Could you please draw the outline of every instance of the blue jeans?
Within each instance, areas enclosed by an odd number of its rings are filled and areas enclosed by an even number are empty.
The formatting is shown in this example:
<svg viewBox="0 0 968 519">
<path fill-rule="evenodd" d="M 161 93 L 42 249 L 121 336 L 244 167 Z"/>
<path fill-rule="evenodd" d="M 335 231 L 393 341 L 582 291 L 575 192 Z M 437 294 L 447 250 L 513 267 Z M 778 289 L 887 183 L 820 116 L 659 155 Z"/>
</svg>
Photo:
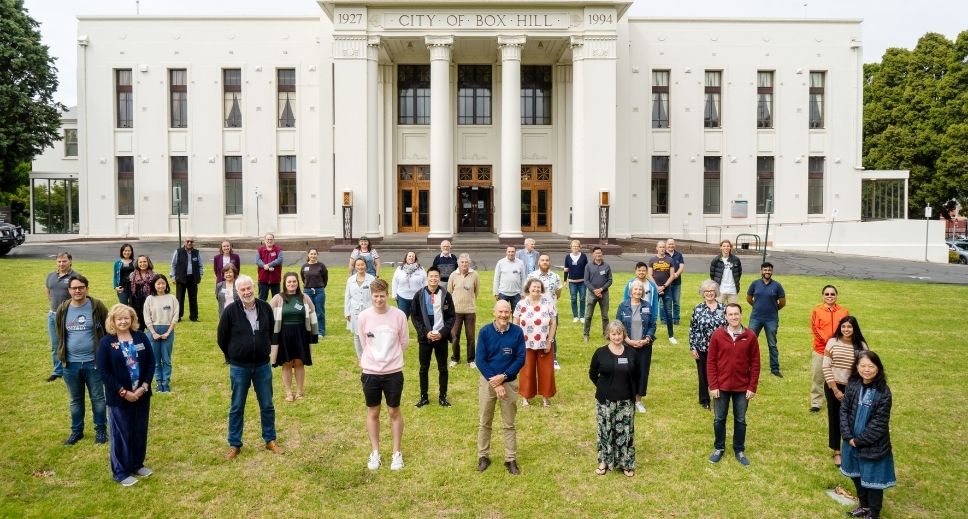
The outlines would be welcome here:
<svg viewBox="0 0 968 519">
<path fill-rule="evenodd" d="M 749 322 L 749 327 L 757 337 L 764 328 L 769 351 L 769 359 L 771 371 L 779 371 L 780 369 L 778 358 L 778 351 L 776 338 L 778 327 L 778 319 L 769 319 L 765 320 L 751 316 Z"/>
<path fill-rule="evenodd" d="M 513 295 L 499 294 L 499 300 L 504 300 L 509 302 L 511 307 L 512 313 L 513 315 L 513 312 L 521 298 L 520 294 Z"/>
<path fill-rule="evenodd" d="M 735 453 L 745 451 L 746 421 L 746 413 L 749 402 L 746 398 L 745 391 L 733 392 L 720 390 L 719 397 L 713 400 L 714 416 L 714 449 L 725 450 L 726 428 L 725 424 L 730 400 L 732 401 L 733 412 L 734 432 L 732 446 Z"/>
<path fill-rule="evenodd" d="M 269 362 L 257 367 L 243 367 L 230 364 L 231 400 L 229 413 L 228 436 L 228 444 L 233 447 L 241 447 L 244 422 L 244 412 L 248 392 L 251 385 L 254 389 L 259 403 L 261 419 L 263 440 L 267 443 L 276 439 L 275 422 L 275 412 L 272 400 L 273 393 L 272 382 L 272 372 Z"/>
<path fill-rule="evenodd" d="M 107 421 L 106 414 L 106 403 L 102 379 L 94 361 L 88 362 L 68 362 L 63 368 L 63 376 L 69 395 L 71 422 L 71 432 L 76 433 L 83 433 L 84 425 L 85 387 L 91 400 L 92 414 L 95 431 L 106 430 Z"/>
<path fill-rule="evenodd" d="M 673 321 L 673 302 L 670 290 L 671 286 L 662 292 L 658 297 L 660 305 L 660 317 L 662 324 L 666 325 L 669 338 L 674 337 Z"/>
<path fill-rule="evenodd" d="M 48 315 L 48 332 L 51 344 L 52 374 L 54 376 L 63 376 L 63 367 L 57 355 L 58 342 L 59 342 L 56 330 L 56 322 L 55 324 L 56 312 L 50 311 Z"/>
<path fill-rule="evenodd" d="M 172 364 L 171 360 L 175 335 L 173 330 L 168 338 L 155 340 L 150 333 L 147 333 L 155 359 L 155 373 L 156 381 L 160 384 L 166 384 L 170 383 Z M 154 325 L 154 329 L 160 335 L 168 331 L 169 326 L 165 325 Z"/>
<path fill-rule="evenodd" d="M 578 318 L 583 318 L 585 314 L 586 296 L 586 291 L 583 283 L 574 283 L 568 282 L 571 306 L 573 317 Z"/>
<path fill-rule="evenodd" d="M 680 306 L 681 286 L 681 282 L 672 284 L 664 291 L 671 297 L 672 303 L 672 318 L 674 324 L 679 324 L 680 320 Z"/>
<path fill-rule="evenodd" d="M 303 291 L 313 301 L 318 322 L 318 336 L 326 336 L 325 306 L 326 298 L 325 288 L 307 288 Z"/>
<path fill-rule="evenodd" d="M 397 306 L 405 315 L 409 320 L 411 312 L 413 303 L 413 299 L 408 299 L 398 296 L 397 295 L 396 300 Z"/>
<path fill-rule="evenodd" d="M 130 294 L 126 287 L 122 292 L 118 292 L 117 295 L 119 303 L 126 305 L 131 306 L 130 298 L 131 300 Z"/>
</svg>

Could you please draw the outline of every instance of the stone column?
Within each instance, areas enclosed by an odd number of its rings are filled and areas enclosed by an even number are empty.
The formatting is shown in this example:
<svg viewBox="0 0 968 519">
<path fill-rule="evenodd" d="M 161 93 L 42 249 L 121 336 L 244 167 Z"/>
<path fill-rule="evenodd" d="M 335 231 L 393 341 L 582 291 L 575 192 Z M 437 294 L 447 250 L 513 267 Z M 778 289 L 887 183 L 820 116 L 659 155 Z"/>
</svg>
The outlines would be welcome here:
<svg viewBox="0 0 968 519">
<path fill-rule="evenodd" d="M 334 79 L 333 86 L 335 99 L 341 100 L 333 106 L 334 127 L 333 132 L 334 167 L 338 181 L 334 194 L 336 199 L 342 191 L 349 190 L 353 191 L 353 223 L 351 233 L 354 237 L 369 233 L 371 229 L 377 229 L 378 223 L 368 221 L 373 213 L 370 201 L 376 202 L 379 193 L 368 192 L 371 187 L 367 179 L 370 166 L 368 106 L 371 102 L 368 87 L 369 82 L 368 39 L 366 35 L 337 33 L 333 37 Z M 337 213 L 337 226 L 342 230 L 342 216 Z"/>
<path fill-rule="evenodd" d="M 499 238 L 522 238 L 520 209 L 521 185 L 521 107 L 520 103 L 521 85 L 521 56 L 522 48 L 526 40 L 525 36 L 498 36 L 498 44 L 500 48 L 502 65 L 501 98 L 501 150 Z"/>
<path fill-rule="evenodd" d="M 365 232 L 367 236 L 384 236 L 381 230 L 379 185 L 380 165 L 378 152 L 379 148 L 379 114 L 380 110 L 379 85 L 379 71 L 378 67 L 380 40 L 379 36 L 369 36 L 367 40 L 366 55 L 367 68 L 366 73 L 366 139 L 367 147 L 366 170 L 366 205 Z"/>
<path fill-rule="evenodd" d="M 431 79 L 430 167 L 430 230 L 428 234 L 428 241 L 438 241 L 453 237 L 451 202 L 456 196 L 454 189 L 454 175 L 452 159 L 454 125 L 451 110 L 450 67 L 453 36 L 426 36 L 425 41 L 430 53 Z"/>
<path fill-rule="evenodd" d="M 585 177 L 587 173 L 585 169 L 585 146 L 582 140 L 584 136 L 584 66 L 583 53 L 584 41 L 581 37 L 573 36 L 570 40 L 573 58 L 572 71 L 572 112 L 571 175 L 572 187 L 571 191 L 572 201 L 572 224 L 569 236 L 573 238 L 582 238 L 586 236 L 587 204 L 587 195 L 584 191 Z"/>
</svg>

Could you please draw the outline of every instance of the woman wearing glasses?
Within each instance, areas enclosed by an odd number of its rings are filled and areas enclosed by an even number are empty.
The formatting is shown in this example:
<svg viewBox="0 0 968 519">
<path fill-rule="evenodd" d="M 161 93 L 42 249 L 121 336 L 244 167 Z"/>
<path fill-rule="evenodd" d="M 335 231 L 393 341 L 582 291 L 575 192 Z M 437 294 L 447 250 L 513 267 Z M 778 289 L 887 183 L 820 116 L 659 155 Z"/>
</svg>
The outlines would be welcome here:
<svg viewBox="0 0 968 519">
<path fill-rule="evenodd" d="M 819 412 L 824 400 L 824 393 L 823 389 L 825 382 L 823 367 L 824 352 L 828 341 L 838 330 L 841 320 L 849 314 L 848 310 L 837 303 L 838 291 L 833 285 L 825 285 L 822 291 L 823 302 L 819 304 L 813 309 L 811 317 L 811 328 L 813 335 L 813 350 L 811 363 L 812 377 L 810 396 L 810 413 Z"/>
</svg>

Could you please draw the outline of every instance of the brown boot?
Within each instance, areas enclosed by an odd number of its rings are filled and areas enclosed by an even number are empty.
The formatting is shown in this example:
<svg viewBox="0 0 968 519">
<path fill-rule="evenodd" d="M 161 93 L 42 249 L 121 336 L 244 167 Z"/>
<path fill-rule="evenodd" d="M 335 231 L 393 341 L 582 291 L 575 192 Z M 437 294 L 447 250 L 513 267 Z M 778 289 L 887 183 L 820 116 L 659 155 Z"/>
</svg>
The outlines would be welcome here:
<svg viewBox="0 0 968 519">
<path fill-rule="evenodd" d="M 265 449 L 270 451 L 276 454 L 283 454 L 283 450 L 274 439 L 265 444 Z"/>
</svg>

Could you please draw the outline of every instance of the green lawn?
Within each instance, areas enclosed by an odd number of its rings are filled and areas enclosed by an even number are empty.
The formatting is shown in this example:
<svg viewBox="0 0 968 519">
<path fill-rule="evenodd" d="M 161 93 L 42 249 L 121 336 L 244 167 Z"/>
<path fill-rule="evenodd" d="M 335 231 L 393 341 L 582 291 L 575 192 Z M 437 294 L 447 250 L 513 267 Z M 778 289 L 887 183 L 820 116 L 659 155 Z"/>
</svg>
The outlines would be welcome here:
<svg viewBox="0 0 968 519">
<path fill-rule="evenodd" d="M 498 462 L 483 474 L 476 473 L 477 371 L 462 365 L 451 370 L 450 408 L 411 406 L 418 398 L 416 343 L 406 353 L 404 404 L 406 468 L 398 474 L 388 471 L 389 427 L 384 423 L 384 468 L 373 474 L 364 468 L 369 449 L 364 424 L 365 411 L 351 339 L 341 319 L 343 280 L 336 280 L 328 290 L 328 336 L 314 349 L 314 366 L 308 368 L 305 400 L 285 403 L 276 371 L 277 431 L 286 455 L 279 457 L 262 450 L 256 400 L 250 397 L 241 457 L 233 462 L 224 461 L 229 393 L 227 370 L 215 342 L 216 309 L 209 279 L 201 292 L 201 322 L 178 325 L 171 394 L 153 397 L 147 462 L 156 475 L 127 490 L 111 480 L 107 446 L 94 446 L 88 404 L 85 439 L 72 448 L 60 445 L 69 432 L 68 396 L 63 383 L 43 383 L 50 370 L 43 282 L 54 262 L 4 259 L 0 261 L 0 375 L 0 517 L 306 517 L 380 517 L 384 516 L 587 517 L 840 517 L 846 509 L 825 496 L 825 489 L 837 484 L 853 487 L 832 465 L 826 443 L 826 415 L 807 413 L 811 341 L 808 325 L 810 309 L 820 301 L 821 286 L 831 281 L 840 288 L 840 302 L 856 314 L 873 349 L 881 353 L 894 395 L 892 430 L 899 485 L 885 495 L 885 517 L 968 517 L 968 439 L 965 432 L 965 310 L 968 287 L 779 276 L 790 302 L 781 314 L 779 341 L 784 380 L 769 376 L 765 338 L 761 349 L 765 374 L 749 410 L 747 452 L 753 464 L 745 470 L 730 456 L 715 466 L 705 461 L 712 444 L 711 414 L 697 405 L 695 365 L 687 349 L 688 314 L 698 300 L 699 275 L 686 275 L 679 346 L 669 346 L 660 330 L 653 363 L 647 414 L 637 416 L 637 476 L 630 480 L 617 473 L 596 477 L 594 390 L 586 375 L 590 354 L 602 341 L 583 344 L 579 325 L 572 323 L 566 297 L 559 307 L 567 317 L 559 330 L 561 371 L 557 372 L 558 395 L 550 408 L 519 408 L 517 421 L 521 477 L 511 478 Z M 76 263 L 74 268 L 90 277 L 91 295 L 113 304 L 110 263 Z M 492 272 L 483 272 L 478 324 L 490 322 Z M 497 417 L 491 456 L 499 462 L 504 451 Z M 629 274 L 621 275 L 612 292 L 613 312 Z M 431 371 L 431 397 L 435 397 L 435 373 Z"/>
</svg>

